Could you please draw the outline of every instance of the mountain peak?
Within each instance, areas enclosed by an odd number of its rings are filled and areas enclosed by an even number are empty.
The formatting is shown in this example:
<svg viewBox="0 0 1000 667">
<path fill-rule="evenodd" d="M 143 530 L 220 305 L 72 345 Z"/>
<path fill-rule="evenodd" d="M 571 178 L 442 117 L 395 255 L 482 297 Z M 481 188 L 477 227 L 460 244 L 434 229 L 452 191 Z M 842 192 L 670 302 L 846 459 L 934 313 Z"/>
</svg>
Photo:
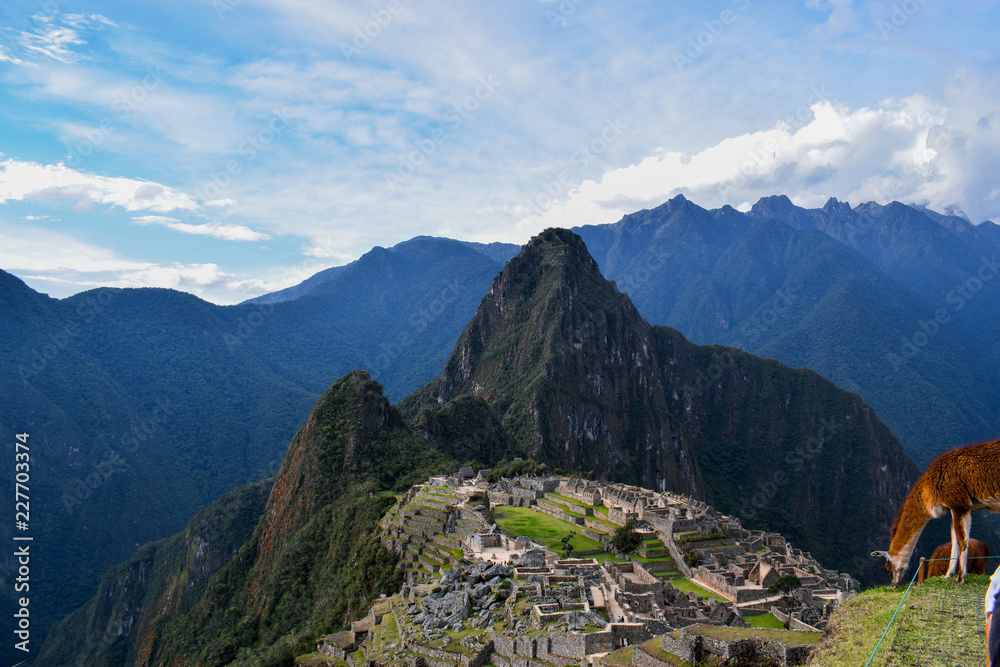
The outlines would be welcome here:
<svg viewBox="0 0 1000 667">
<path fill-rule="evenodd" d="M 851 208 L 849 202 L 840 202 L 836 197 L 830 197 L 822 208 L 822 210 L 828 214 L 843 213 L 847 213 L 851 212 Z"/>
<path fill-rule="evenodd" d="M 671 212 L 678 210 L 684 207 L 684 206 L 690 202 L 681 194 L 680 193 L 666 202 L 667 210 Z"/>
<path fill-rule="evenodd" d="M 778 217 L 787 212 L 795 208 L 795 206 L 787 196 L 783 195 L 775 195 L 761 198 L 752 208 L 750 212 L 751 216 L 762 218 Z"/>
<path fill-rule="evenodd" d="M 584 242 L 580 236 L 568 229 L 556 228 L 548 228 L 530 240 L 522 250 L 522 254 L 526 253 L 534 256 L 543 265 L 567 265 L 577 263 L 581 263 L 586 266 L 595 264 Z"/>
<path fill-rule="evenodd" d="M 372 380 L 367 371 L 353 370 L 332 384 L 318 400 L 306 421 L 293 439 L 275 482 L 268 505 L 268 520 L 260 546 L 265 551 L 278 548 L 286 535 L 295 530 L 301 521 L 308 518 L 313 507 L 325 504 L 350 482 L 350 474 L 367 456 L 368 445 L 377 438 L 380 432 L 394 423 L 403 429 L 402 419 L 382 394 L 382 385 Z"/>
</svg>

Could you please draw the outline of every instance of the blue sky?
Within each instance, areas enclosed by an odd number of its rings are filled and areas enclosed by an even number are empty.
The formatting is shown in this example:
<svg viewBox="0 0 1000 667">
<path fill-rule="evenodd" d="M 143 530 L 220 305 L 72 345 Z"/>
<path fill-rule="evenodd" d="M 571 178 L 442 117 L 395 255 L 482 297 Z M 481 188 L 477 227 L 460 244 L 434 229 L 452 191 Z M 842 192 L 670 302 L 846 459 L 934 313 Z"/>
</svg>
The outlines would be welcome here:
<svg viewBox="0 0 1000 667">
<path fill-rule="evenodd" d="M 225 304 L 294 284 L 324 268 L 353 260 L 375 245 L 389 246 L 419 234 L 522 243 L 544 227 L 610 222 L 681 193 L 706 208 L 729 204 L 745 210 L 760 197 L 784 192 L 801 206 L 821 206 L 830 195 L 853 203 L 897 200 L 962 211 L 974 222 L 1000 217 L 1000 49 L 995 36 L 1000 24 L 997 2 L 807 0 L 799 3 L 744 0 L 689 2 L 571 0 L 482 2 L 227 0 L 117 2 L 88 0 L 7 0 L 0 13 L 0 265 L 40 291 L 60 297 L 99 285 L 173 287 Z"/>
</svg>

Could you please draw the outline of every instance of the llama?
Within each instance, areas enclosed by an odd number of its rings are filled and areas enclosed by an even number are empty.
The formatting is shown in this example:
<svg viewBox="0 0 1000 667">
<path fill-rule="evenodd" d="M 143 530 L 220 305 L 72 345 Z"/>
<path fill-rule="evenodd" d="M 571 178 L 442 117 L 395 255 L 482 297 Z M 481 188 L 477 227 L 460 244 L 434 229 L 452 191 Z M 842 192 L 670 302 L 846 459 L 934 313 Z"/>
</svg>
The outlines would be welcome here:
<svg viewBox="0 0 1000 667">
<path fill-rule="evenodd" d="M 946 510 L 950 510 L 952 519 L 951 563 L 946 576 L 956 575 L 956 583 L 962 583 L 967 570 L 968 542 L 972 511 L 984 509 L 1000 513 L 1000 439 L 974 445 L 956 448 L 940 455 L 933 461 L 908 494 L 891 528 L 889 550 L 872 552 L 873 556 L 886 557 L 886 570 L 891 574 L 893 587 L 901 583 L 920 534 L 928 521 L 943 515 Z"/>
<path fill-rule="evenodd" d="M 967 574 L 985 574 L 990 551 L 987 544 L 974 538 L 969 538 L 968 554 L 969 560 Z M 952 546 L 950 542 L 938 546 L 933 552 L 927 564 L 926 578 L 947 576 L 948 567 L 944 559 L 949 558 Z"/>
</svg>

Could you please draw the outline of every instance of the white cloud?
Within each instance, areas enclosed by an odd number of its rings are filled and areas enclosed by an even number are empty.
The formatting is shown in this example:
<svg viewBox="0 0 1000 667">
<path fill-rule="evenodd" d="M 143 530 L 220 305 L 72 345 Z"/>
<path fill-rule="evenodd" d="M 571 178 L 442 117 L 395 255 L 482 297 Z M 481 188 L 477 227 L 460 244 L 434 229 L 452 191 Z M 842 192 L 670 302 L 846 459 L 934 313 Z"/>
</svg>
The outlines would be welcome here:
<svg viewBox="0 0 1000 667">
<path fill-rule="evenodd" d="M 11 55 L 8 49 L 0 44 L 0 62 L 7 62 L 15 65 L 24 66 L 33 66 L 33 64 Z"/>
<path fill-rule="evenodd" d="M 63 202 L 73 203 L 78 210 L 89 210 L 95 203 L 122 208 L 128 211 L 168 212 L 175 210 L 194 210 L 198 208 L 197 203 L 187 195 L 166 186 L 146 180 L 120 177 L 108 177 L 69 168 L 64 164 L 47 165 L 11 159 L 0 162 L 0 203 L 15 201 L 30 201 L 50 203 Z"/>
<path fill-rule="evenodd" d="M 54 26 L 45 28 L 37 33 L 25 32 L 21 34 L 21 44 L 28 51 L 34 54 L 44 56 L 63 63 L 70 63 L 76 61 L 80 56 L 68 47 L 87 43 L 79 37 L 79 33 L 71 28 Z"/>
<path fill-rule="evenodd" d="M 135 223 L 141 225 L 160 225 L 172 230 L 191 235 L 203 235 L 233 241 L 258 241 L 270 239 L 269 235 L 251 229 L 242 225 L 231 225 L 215 222 L 193 224 L 180 221 L 176 218 L 152 215 L 132 217 Z"/>
<path fill-rule="evenodd" d="M 0 267 L 20 277 L 35 289 L 57 297 L 67 296 L 96 286 L 127 287 L 157 287 L 184 290 L 220 304 L 235 303 L 249 297 L 288 286 L 283 282 L 270 282 L 233 273 L 214 263 L 172 263 L 168 265 L 130 260 L 120 257 L 112 250 L 81 241 L 71 235 L 24 225 L 11 225 L 0 221 Z"/>
<path fill-rule="evenodd" d="M 67 14 L 54 16 L 34 16 L 30 17 L 34 25 L 30 28 L 18 31 L 11 29 L 7 30 L 15 33 L 13 39 L 26 56 L 33 56 L 56 61 L 65 64 L 73 63 L 86 58 L 72 47 L 88 44 L 81 34 L 85 30 L 101 30 L 107 27 L 113 27 L 117 25 L 105 17 L 97 14 Z M 20 65 L 29 65 L 25 61 L 9 56 L 5 57 L 4 53 L 0 51 L 0 60 Z"/>
<path fill-rule="evenodd" d="M 784 192 L 800 205 L 819 206 L 831 195 L 855 203 L 872 200 L 923 203 L 938 211 L 959 205 L 977 222 L 988 217 L 1000 217 L 1000 203 L 992 200 L 986 187 L 970 196 L 967 159 L 975 155 L 985 173 L 995 174 L 1000 165 L 1000 132 L 988 133 L 951 124 L 947 110 L 931 104 L 920 95 L 898 100 L 886 100 L 877 108 L 851 109 L 822 100 L 811 107 L 813 118 L 797 129 L 783 122 L 770 129 L 729 138 L 692 155 L 668 151 L 658 152 L 633 165 L 608 171 L 599 181 L 586 180 L 559 202 L 543 196 L 512 209 L 512 216 L 521 218 L 520 229 L 531 233 L 546 227 L 608 222 L 640 208 L 655 206 L 680 192 L 705 207 L 751 202 L 762 196 Z"/>
</svg>

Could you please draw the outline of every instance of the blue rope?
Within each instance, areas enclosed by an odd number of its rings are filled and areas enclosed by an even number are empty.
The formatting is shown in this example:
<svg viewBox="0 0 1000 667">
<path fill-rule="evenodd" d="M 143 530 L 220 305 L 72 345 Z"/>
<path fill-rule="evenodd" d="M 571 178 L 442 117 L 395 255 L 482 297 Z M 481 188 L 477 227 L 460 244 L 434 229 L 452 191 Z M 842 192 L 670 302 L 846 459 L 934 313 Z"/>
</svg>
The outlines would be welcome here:
<svg viewBox="0 0 1000 667">
<path fill-rule="evenodd" d="M 878 642 L 869 659 L 865 664 L 865 667 L 869 667 L 874 659 L 876 654 L 879 649 L 902 606 L 920 571 L 922 571 L 923 563 L 922 561 L 913 576 L 900 602 L 883 632 L 881 637 Z"/>
<path fill-rule="evenodd" d="M 918 567 L 911 580 L 900 602 L 883 632 L 881 637 L 869 659 L 865 664 L 865 667 L 869 667 L 892 625 L 917 577 L 922 570 L 925 563 L 940 561 L 948 561 L 953 559 L 948 558 L 944 559 L 927 559 L 921 558 Z M 967 560 L 1000 558 L 1000 556 L 985 556 L 983 557 L 969 557 Z"/>
</svg>

